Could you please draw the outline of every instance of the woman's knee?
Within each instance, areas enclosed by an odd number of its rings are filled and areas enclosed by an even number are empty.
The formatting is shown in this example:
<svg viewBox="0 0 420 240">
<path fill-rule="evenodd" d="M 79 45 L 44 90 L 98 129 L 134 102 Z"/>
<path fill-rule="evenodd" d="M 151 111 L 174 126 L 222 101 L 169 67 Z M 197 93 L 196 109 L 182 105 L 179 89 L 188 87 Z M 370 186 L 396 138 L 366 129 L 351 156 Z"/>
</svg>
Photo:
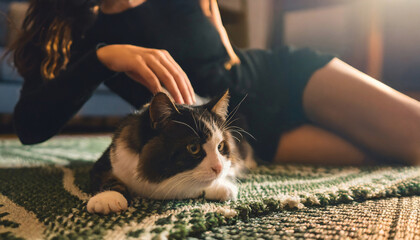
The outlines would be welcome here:
<svg viewBox="0 0 420 240">
<path fill-rule="evenodd" d="M 366 159 L 366 155 L 360 150 L 349 142 L 337 135 L 321 128 L 310 125 L 305 125 L 288 132 L 281 136 L 275 157 L 274 162 L 281 163 L 300 163 L 323 164 L 336 165 L 363 164 Z"/>
</svg>

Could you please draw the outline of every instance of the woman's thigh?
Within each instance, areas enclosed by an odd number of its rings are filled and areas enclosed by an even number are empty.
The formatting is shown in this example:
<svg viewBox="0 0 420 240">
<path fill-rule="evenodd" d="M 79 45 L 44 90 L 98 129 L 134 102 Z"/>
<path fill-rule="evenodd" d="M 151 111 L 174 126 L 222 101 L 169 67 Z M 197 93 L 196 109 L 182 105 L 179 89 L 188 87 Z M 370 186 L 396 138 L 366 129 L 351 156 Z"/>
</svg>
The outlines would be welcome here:
<svg viewBox="0 0 420 240">
<path fill-rule="evenodd" d="M 382 156 L 395 159 L 412 164 L 418 164 L 420 157 L 420 103 L 413 99 L 391 88 L 346 64 L 338 59 L 334 59 L 328 64 L 313 74 L 304 90 L 303 103 L 305 114 L 315 124 L 331 130 L 369 151 Z"/>
<path fill-rule="evenodd" d="M 281 136 L 274 159 L 274 163 L 305 163 L 316 164 L 339 165 L 367 164 L 369 158 L 359 149 L 350 142 L 335 134 L 329 131 L 313 125 L 304 125 L 295 129 L 285 133 Z"/>
</svg>

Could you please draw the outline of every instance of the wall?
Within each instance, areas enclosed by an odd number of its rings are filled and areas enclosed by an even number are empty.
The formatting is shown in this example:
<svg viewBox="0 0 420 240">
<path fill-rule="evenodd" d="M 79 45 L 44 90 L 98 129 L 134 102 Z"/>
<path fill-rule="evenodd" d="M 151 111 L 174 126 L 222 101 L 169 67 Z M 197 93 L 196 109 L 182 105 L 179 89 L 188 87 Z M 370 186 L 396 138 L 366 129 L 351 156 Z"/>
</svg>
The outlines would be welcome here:
<svg viewBox="0 0 420 240">
<path fill-rule="evenodd" d="M 278 0 L 248 0 L 247 3 L 248 29 L 249 43 L 249 47 L 254 48 L 267 48 L 269 45 L 269 41 L 271 37 L 272 29 L 272 23 L 274 15 L 273 9 L 274 1 Z"/>
<path fill-rule="evenodd" d="M 387 0 L 383 6 L 383 12 L 384 46 L 385 50 L 384 61 L 384 81 L 394 86 L 399 89 L 406 90 L 420 90 L 420 1 L 406 0 L 393 1 Z"/>
<path fill-rule="evenodd" d="M 391 0 L 348 0 L 339 4 L 323 7 L 289 11 L 284 16 L 283 40 L 285 44 L 301 47 L 311 47 L 323 51 L 335 53 L 342 59 L 359 69 L 400 90 L 420 90 L 420 25 L 420 1 L 408 0 L 401 0 L 397 1 Z M 274 27 L 274 31 L 281 27 L 279 22 Z"/>
<path fill-rule="evenodd" d="M 273 17 L 273 4 L 275 0 L 220 0 L 219 5 L 221 9 L 222 15 L 224 18 L 224 23 L 232 42 L 237 46 L 255 48 L 267 48 L 271 36 Z M 232 11 L 238 13 L 238 18 L 236 23 L 230 24 L 228 17 L 226 14 L 226 10 Z M 237 38 L 246 38 L 245 40 Z M 246 34 L 243 34 L 245 30 Z"/>
<path fill-rule="evenodd" d="M 370 26 L 369 8 L 365 4 L 367 3 L 360 1 L 349 1 L 345 3 L 302 10 L 286 12 L 284 16 L 284 25 L 283 38 L 284 44 L 299 47 L 310 47 L 321 51 L 335 54 L 345 61 L 350 63 L 360 69 L 366 70 L 367 45 L 368 33 Z"/>
</svg>

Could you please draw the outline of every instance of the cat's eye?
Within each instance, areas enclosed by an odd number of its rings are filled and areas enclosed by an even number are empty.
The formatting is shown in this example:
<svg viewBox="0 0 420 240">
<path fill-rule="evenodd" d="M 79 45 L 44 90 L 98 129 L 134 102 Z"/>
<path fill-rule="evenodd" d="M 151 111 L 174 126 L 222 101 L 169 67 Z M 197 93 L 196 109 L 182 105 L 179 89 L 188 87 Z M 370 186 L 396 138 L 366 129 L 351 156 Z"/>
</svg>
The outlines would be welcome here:
<svg viewBox="0 0 420 240">
<path fill-rule="evenodd" d="M 188 146 L 187 144 L 187 149 L 191 154 L 195 155 L 199 153 L 201 149 L 201 146 L 198 144 L 189 144 Z"/>
<path fill-rule="evenodd" d="M 223 141 L 219 143 L 218 148 L 218 149 L 220 152 L 224 150 L 225 146 L 225 142 Z"/>
</svg>

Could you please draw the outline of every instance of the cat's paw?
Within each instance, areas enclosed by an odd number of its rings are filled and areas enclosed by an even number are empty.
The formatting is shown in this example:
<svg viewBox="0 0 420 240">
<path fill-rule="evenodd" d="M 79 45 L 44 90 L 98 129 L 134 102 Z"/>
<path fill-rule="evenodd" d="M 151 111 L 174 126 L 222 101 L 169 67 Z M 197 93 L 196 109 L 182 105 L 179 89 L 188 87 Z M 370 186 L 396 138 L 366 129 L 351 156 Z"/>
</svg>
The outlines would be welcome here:
<svg viewBox="0 0 420 240">
<path fill-rule="evenodd" d="M 211 200 L 225 201 L 230 200 L 236 200 L 237 198 L 238 190 L 237 186 L 229 182 L 229 183 L 218 184 L 214 184 L 209 187 L 205 190 L 205 198 Z"/>
<path fill-rule="evenodd" d="M 88 202 L 87 207 L 88 212 L 92 213 L 107 214 L 115 212 L 120 212 L 128 209 L 128 203 L 126 199 L 121 193 L 114 191 L 106 191 L 97 194 L 91 198 L 90 198 Z"/>
</svg>

